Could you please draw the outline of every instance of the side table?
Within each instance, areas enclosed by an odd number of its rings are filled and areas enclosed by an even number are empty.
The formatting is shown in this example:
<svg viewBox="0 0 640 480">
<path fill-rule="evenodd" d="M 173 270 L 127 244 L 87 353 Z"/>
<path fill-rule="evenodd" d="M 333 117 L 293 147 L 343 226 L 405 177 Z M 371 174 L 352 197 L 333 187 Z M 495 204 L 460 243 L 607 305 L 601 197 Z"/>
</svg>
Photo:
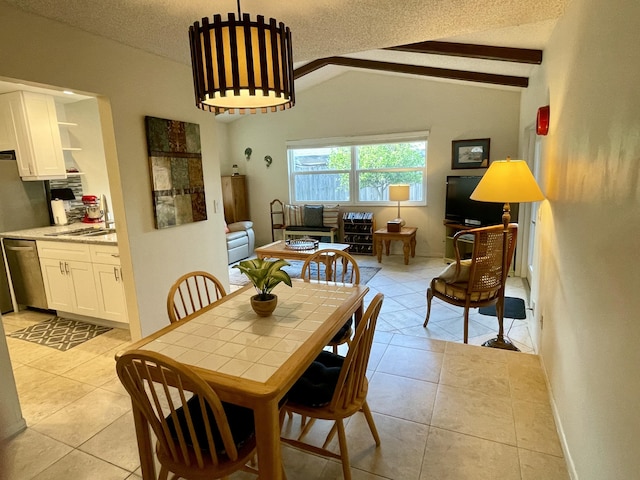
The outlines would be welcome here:
<svg viewBox="0 0 640 480">
<path fill-rule="evenodd" d="M 404 264 L 408 266 L 409 260 L 409 252 L 411 257 L 415 257 L 416 236 L 417 227 L 402 227 L 400 232 L 388 232 L 387 228 L 379 229 L 374 232 L 374 242 L 378 263 L 381 263 L 382 257 L 382 244 L 384 240 L 386 255 L 387 257 L 389 254 L 391 240 L 399 240 L 403 242 Z"/>
</svg>

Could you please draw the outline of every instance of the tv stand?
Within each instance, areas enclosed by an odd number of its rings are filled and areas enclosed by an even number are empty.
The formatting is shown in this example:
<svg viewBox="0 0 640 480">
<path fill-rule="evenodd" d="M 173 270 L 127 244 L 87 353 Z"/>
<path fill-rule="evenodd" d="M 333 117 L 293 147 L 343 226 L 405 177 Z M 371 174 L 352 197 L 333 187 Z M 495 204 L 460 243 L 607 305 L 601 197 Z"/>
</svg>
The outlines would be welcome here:
<svg viewBox="0 0 640 480">
<path fill-rule="evenodd" d="M 455 251 L 453 243 L 453 236 L 458 232 L 462 230 L 468 230 L 477 227 L 475 226 L 463 225 L 444 220 L 443 223 L 445 226 L 445 246 L 444 261 L 447 263 L 452 263 L 456 261 Z M 463 238 L 458 238 L 458 246 L 460 251 L 461 259 L 471 258 L 473 251 L 473 240 L 466 240 Z"/>
</svg>

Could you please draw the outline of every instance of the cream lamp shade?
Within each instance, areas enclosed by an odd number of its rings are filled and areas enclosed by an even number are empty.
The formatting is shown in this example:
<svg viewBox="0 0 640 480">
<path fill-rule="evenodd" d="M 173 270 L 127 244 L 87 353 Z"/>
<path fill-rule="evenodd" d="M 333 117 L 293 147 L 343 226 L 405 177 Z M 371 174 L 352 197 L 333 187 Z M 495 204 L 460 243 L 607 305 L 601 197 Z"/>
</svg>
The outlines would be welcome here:
<svg viewBox="0 0 640 480">
<path fill-rule="evenodd" d="M 542 192 L 538 186 L 535 179 L 524 160 L 512 160 L 508 158 L 505 160 L 501 160 L 492 162 L 489 168 L 482 178 L 470 197 L 473 200 L 488 202 L 505 203 L 515 203 L 541 201 L 545 198 Z"/>
<path fill-rule="evenodd" d="M 400 214 L 400 202 L 403 201 L 409 200 L 410 196 L 410 185 L 406 184 L 395 184 L 393 185 L 389 185 L 389 201 L 398 201 L 398 210 L 397 217 L 395 220 L 400 222 L 401 226 L 404 226 L 405 222 L 401 219 Z"/>
<path fill-rule="evenodd" d="M 410 196 L 410 185 L 406 184 L 398 184 L 394 185 L 389 185 L 389 201 L 404 201 L 409 200 Z"/>
</svg>

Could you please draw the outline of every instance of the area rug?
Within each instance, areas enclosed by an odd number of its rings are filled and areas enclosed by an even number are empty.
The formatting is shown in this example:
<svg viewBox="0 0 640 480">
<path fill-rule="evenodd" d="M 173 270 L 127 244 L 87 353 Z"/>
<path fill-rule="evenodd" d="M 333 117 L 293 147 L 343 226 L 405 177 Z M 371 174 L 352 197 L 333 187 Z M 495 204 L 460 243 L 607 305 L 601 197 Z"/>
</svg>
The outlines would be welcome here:
<svg viewBox="0 0 640 480">
<path fill-rule="evenodd" d="M 55 316 L 52 318 L 23 329 L 11 333 L 6 336 L 20 339 L 62 351 L 66 351 L 87 341 L 111 330 L 110 328 Z"/>
<path fill-rule="evenodd" d="M 239 286 L 246 285 L 250 280 L 236 268 L 230 268 L 229 274 L 230 280 L 230 285 Z M 360 271 L 360 283 L 365 284 L 371 280 L 381 269 L 380 267 L 368 267 L 359 267 Z M 287 260 L 290 265 L 283 268 L 289 274 L 291 278 L 300 278 L 301 269 L 304 262 L 300 260 Z"/>
<path fill-rule="evenodd" d="M 505 297 L 504 311 L 504 317 L 514 319 L 526 319 L 525 303 L 523 299 L 519 298 L 509 297 Z M 484 315 L 497 316 L 496 313 L 495 305 L 487 307 L 483 307 L 479 309 L 479 313 Z"/>
</svg>

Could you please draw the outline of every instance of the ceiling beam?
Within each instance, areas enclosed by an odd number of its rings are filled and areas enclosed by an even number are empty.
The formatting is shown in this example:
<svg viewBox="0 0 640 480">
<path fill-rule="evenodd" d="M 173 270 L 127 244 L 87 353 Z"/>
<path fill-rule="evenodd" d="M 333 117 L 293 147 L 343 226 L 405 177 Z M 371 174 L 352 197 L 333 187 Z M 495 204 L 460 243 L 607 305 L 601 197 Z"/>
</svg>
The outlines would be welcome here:
<svg viewBox="0 0 640 480">
<path fill-rule="evenodd" d="M 385 48 L 384 50 L 398 51 L 416 53 L 442 55 L 510 62 L 532 64 L 541 64 L 543 54 L 542 50 L 515 48 L 445 42 L 433 41 L 427 41 Z"/>
<path fill-rule="evenodd" d="M 305 65 L 294 70 L 294 79 L 297 79 L 323 67 L 329 65 L 334 65 L 406 74 L 453 79 L 458 80 L 493 84 L 518 87 L 528 87 L 528 78 L 515 76 L 493 74 L 440 68 L 394 63 L 334 56 L 315 60 Z"/>
</svg>

